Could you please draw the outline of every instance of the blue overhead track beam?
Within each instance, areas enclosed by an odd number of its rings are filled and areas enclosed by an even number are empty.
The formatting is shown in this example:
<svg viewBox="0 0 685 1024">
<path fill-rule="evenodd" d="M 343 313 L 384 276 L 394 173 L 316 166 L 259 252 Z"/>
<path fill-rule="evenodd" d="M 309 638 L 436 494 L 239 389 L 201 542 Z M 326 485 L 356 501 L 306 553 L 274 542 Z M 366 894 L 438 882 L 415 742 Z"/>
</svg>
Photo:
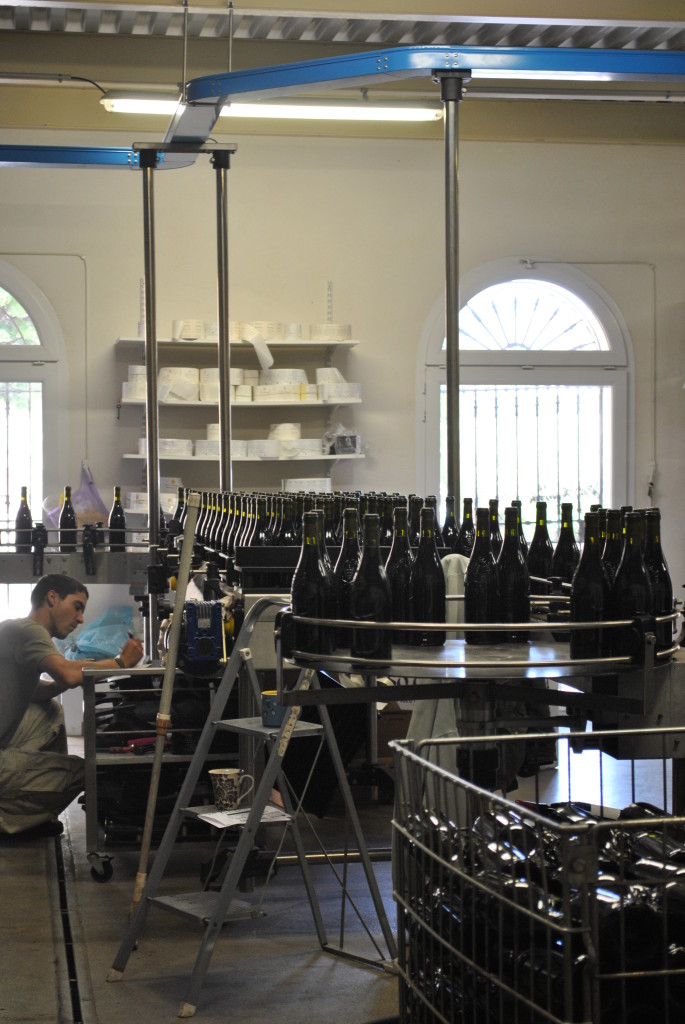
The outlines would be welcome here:
<svg viewBox="0 0 685 1024">
<path fill-rule="evenodd" d="M 340 88 L 392 82 L 406 79 L 431 76 L 435 73 L 460 72 L 474 76 L 525 77 L 552 80 L 562 78 L 607 82 L 618 81 L 652 81 L 685 80 L 685 53 L 665 51 L 644 51 L 588 49 L 485 47 L 467 47 L 452 49 L 436 46 L 409 46 L 199 77 L 190 81 L 187 86 L 188 104 L 223 101 L 248 96 L 253 98 L 318 88 Z"/>
<path fill-rule="evenodd" d="M 0 166 L 11 167 L 116 167 L 139 168 L 139 154 L 130 149 L 109 147 L 84 147 L 23 145 L 0 145 Z"/>
</svg>

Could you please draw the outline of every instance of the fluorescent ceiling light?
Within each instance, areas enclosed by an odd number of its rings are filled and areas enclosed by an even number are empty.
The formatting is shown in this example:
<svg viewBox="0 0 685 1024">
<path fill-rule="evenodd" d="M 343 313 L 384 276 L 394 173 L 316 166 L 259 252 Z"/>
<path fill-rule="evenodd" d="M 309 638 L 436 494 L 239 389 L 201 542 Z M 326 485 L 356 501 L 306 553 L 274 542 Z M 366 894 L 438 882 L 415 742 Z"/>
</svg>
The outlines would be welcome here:
<svg viewBox="0 0 685 1024">
<path fill-rule="evenodd" d="M 284 119 L 423 122 L 441 120 L 443 112 L 441 107 L 435 106 L 382 104 L 370 101 L 361 101 L 357 104 L 328 102 L 290 103 L 229 103 L 221 110 L 221 116 L 230 117 Z M 173 116 L 179 107 L 180 99 L 156 96 L 132 95 L 111 93 L 104 96 L 101 101 L 107 111 L 131 114 L 152 114 Z"/>
<path fill-rule="evenodd" d="M 470 69 L 470 75 L 472 79 L 536 80 L 548 81 L 597 82 L 607 82 L 614 81 L 615 76 L 607 73 L 591 72 L 559 71 L 550 70 L 544 71 L 533 70 L 492 68 L 493 69 Z"/>
</svg>

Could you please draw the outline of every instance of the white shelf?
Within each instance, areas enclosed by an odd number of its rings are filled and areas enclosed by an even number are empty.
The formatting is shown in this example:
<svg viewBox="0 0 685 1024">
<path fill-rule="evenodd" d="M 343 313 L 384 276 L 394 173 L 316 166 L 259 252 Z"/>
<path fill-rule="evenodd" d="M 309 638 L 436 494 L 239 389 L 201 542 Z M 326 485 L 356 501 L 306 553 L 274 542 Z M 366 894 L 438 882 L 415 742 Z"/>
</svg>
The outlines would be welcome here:
<svg viewBox="0 0 685 1024">
<path fill-rule="evenodd" d="M 288 407 L 307 408 L 347 406 L 362 403 L 361 398 L 326 401 L 321 400 L 309 401 L 296 400 L 273 402 L 256 401 L 248 402 L 231 402 L 231 410 L 247 408 L 269 408 Z M 176 408 L 191 407 L 214 409 L 218 408 L 218 403 L 206 402 L 191 400 L 179 400 L 175 401 L 162 401 L 158 402 L 159 407 L 172 407 Z M 120 399 L 120 404 L 142 407 L 146 404 L 144 400 Z"/>
<path fill-rule="evenodd" d="M 270 462 L 293 463 L 299 462 L 361 460 L 366 457 L 362 454 L 340 455 L 327 455 L 302 456 L 291 458 L 248 456 L 234 456 L 231 462 Z M 211 457 L 180 455 L 167 455 L 159 454 L 159 461 L 218 462 L 218 456 Z M 148 456 L 130 453 L 122 455 L 122 459 L 146 461 Z"/>
<path fill-rule="evenodd" d="M 274 350 L 300 352 L 315 349 L 337 351 L 343 351 L 354 347 L 359 344 L 359 340 L 337 341 L 317 341 L 302 339 L 297 341 L 288 341 L 280 340 L 266 341 L 268 348 Z M 194 349 L 207 353 L 217 350 L 217 341 L 211 340 L 187 341 L 175 341 L 159 338 L 157 342 L 158 350 L 166 352 L 175 350 L 186 354 Z M 145 344 L 143 339 L 130 337 L 121 337 L 116 340 L 116 346 L 124 350 L 138 349 L 142 352 Z M 254 352 L 254 348 L 249 342 L 239 341 L 230 341 L 231 350 L 246 352 Z"/>
</svg>

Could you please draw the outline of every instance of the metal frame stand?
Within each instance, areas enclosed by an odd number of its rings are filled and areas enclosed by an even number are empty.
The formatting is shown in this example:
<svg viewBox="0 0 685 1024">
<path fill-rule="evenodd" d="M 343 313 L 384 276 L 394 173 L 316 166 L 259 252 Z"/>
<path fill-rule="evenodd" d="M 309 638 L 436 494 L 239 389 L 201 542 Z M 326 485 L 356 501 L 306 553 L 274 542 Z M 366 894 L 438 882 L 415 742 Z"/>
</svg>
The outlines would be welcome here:
<svg viewBox="0 0 685 1024">
<path fill-rule="evenodd" d="M 280 730 L 265 728 L 259 718 L 222 721 L 221 716 L 242 667 L 247 668 L 255 696 L 259 696 L 260 688 L 249 648 L 250 636 L 260 616 L 269 606 L 288 604 L 286 599 L 266 597 L 256 602 L 246 617 L 217 691 L 146 883 L 108 975 L 107 981 L 120 981 L 131 953 L 136 945 L 151 905 L 180 914 L 204 925 L 204 934 L 179 1016 L 193 1016 L 217 938 L 230 912 L 241 875 L 275 783 L 279 782 L 285 810 L 284 819 L 291 827 L 298 859 L 320 946 L 323 950 L 364 964 L 394 971 L 397 952 L 393 933 L 386 914 L 326 707 L 319 708 L 322 725 L 297 721 L 300 709 L 291 707 Z M 340 926 L 340 946 L 332 945 L 328 940 L 287 785 L 282 773 L 282 762 L 290 741 L 298 736 L 319 735 L 328 745 L 376 914 L 387 950 L 387 958 L 374 940 L 378 957 L 374 959 L 351 953 L 344 948 L 344 925 Z M 189 806 L 195 788 L 217 729 L 227 729 L 263 738 L 269 749 L 269 758 L 257 789 L 229 868 L 219 892 L 206 892 L 167 897 L 157 896 L 158 890 L 182 823 L 186 817 L 196 817 L 214 808 Z M 319 685 L 315 671 L 303 670 L 296 686 L 302 691 Z M 343 888 L 345 899 L 349 896 L 345 883 Z"/>
</svg>

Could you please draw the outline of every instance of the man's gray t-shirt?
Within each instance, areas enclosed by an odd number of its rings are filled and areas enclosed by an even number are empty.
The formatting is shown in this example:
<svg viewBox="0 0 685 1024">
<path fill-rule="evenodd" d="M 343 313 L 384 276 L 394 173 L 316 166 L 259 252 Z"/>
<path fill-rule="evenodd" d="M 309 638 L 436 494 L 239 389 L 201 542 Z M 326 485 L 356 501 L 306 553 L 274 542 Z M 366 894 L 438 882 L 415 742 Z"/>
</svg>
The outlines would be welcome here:
<svg viewBox="0 0 685 1024">
<path fill-rule="evenodd" d="M 0 622 L 0 749 L 7 747 L 30 703 L 39 681 L 41 663 L 45 658 L 58 652 L 47 630 L 29 617 Z"/>
</svg>

